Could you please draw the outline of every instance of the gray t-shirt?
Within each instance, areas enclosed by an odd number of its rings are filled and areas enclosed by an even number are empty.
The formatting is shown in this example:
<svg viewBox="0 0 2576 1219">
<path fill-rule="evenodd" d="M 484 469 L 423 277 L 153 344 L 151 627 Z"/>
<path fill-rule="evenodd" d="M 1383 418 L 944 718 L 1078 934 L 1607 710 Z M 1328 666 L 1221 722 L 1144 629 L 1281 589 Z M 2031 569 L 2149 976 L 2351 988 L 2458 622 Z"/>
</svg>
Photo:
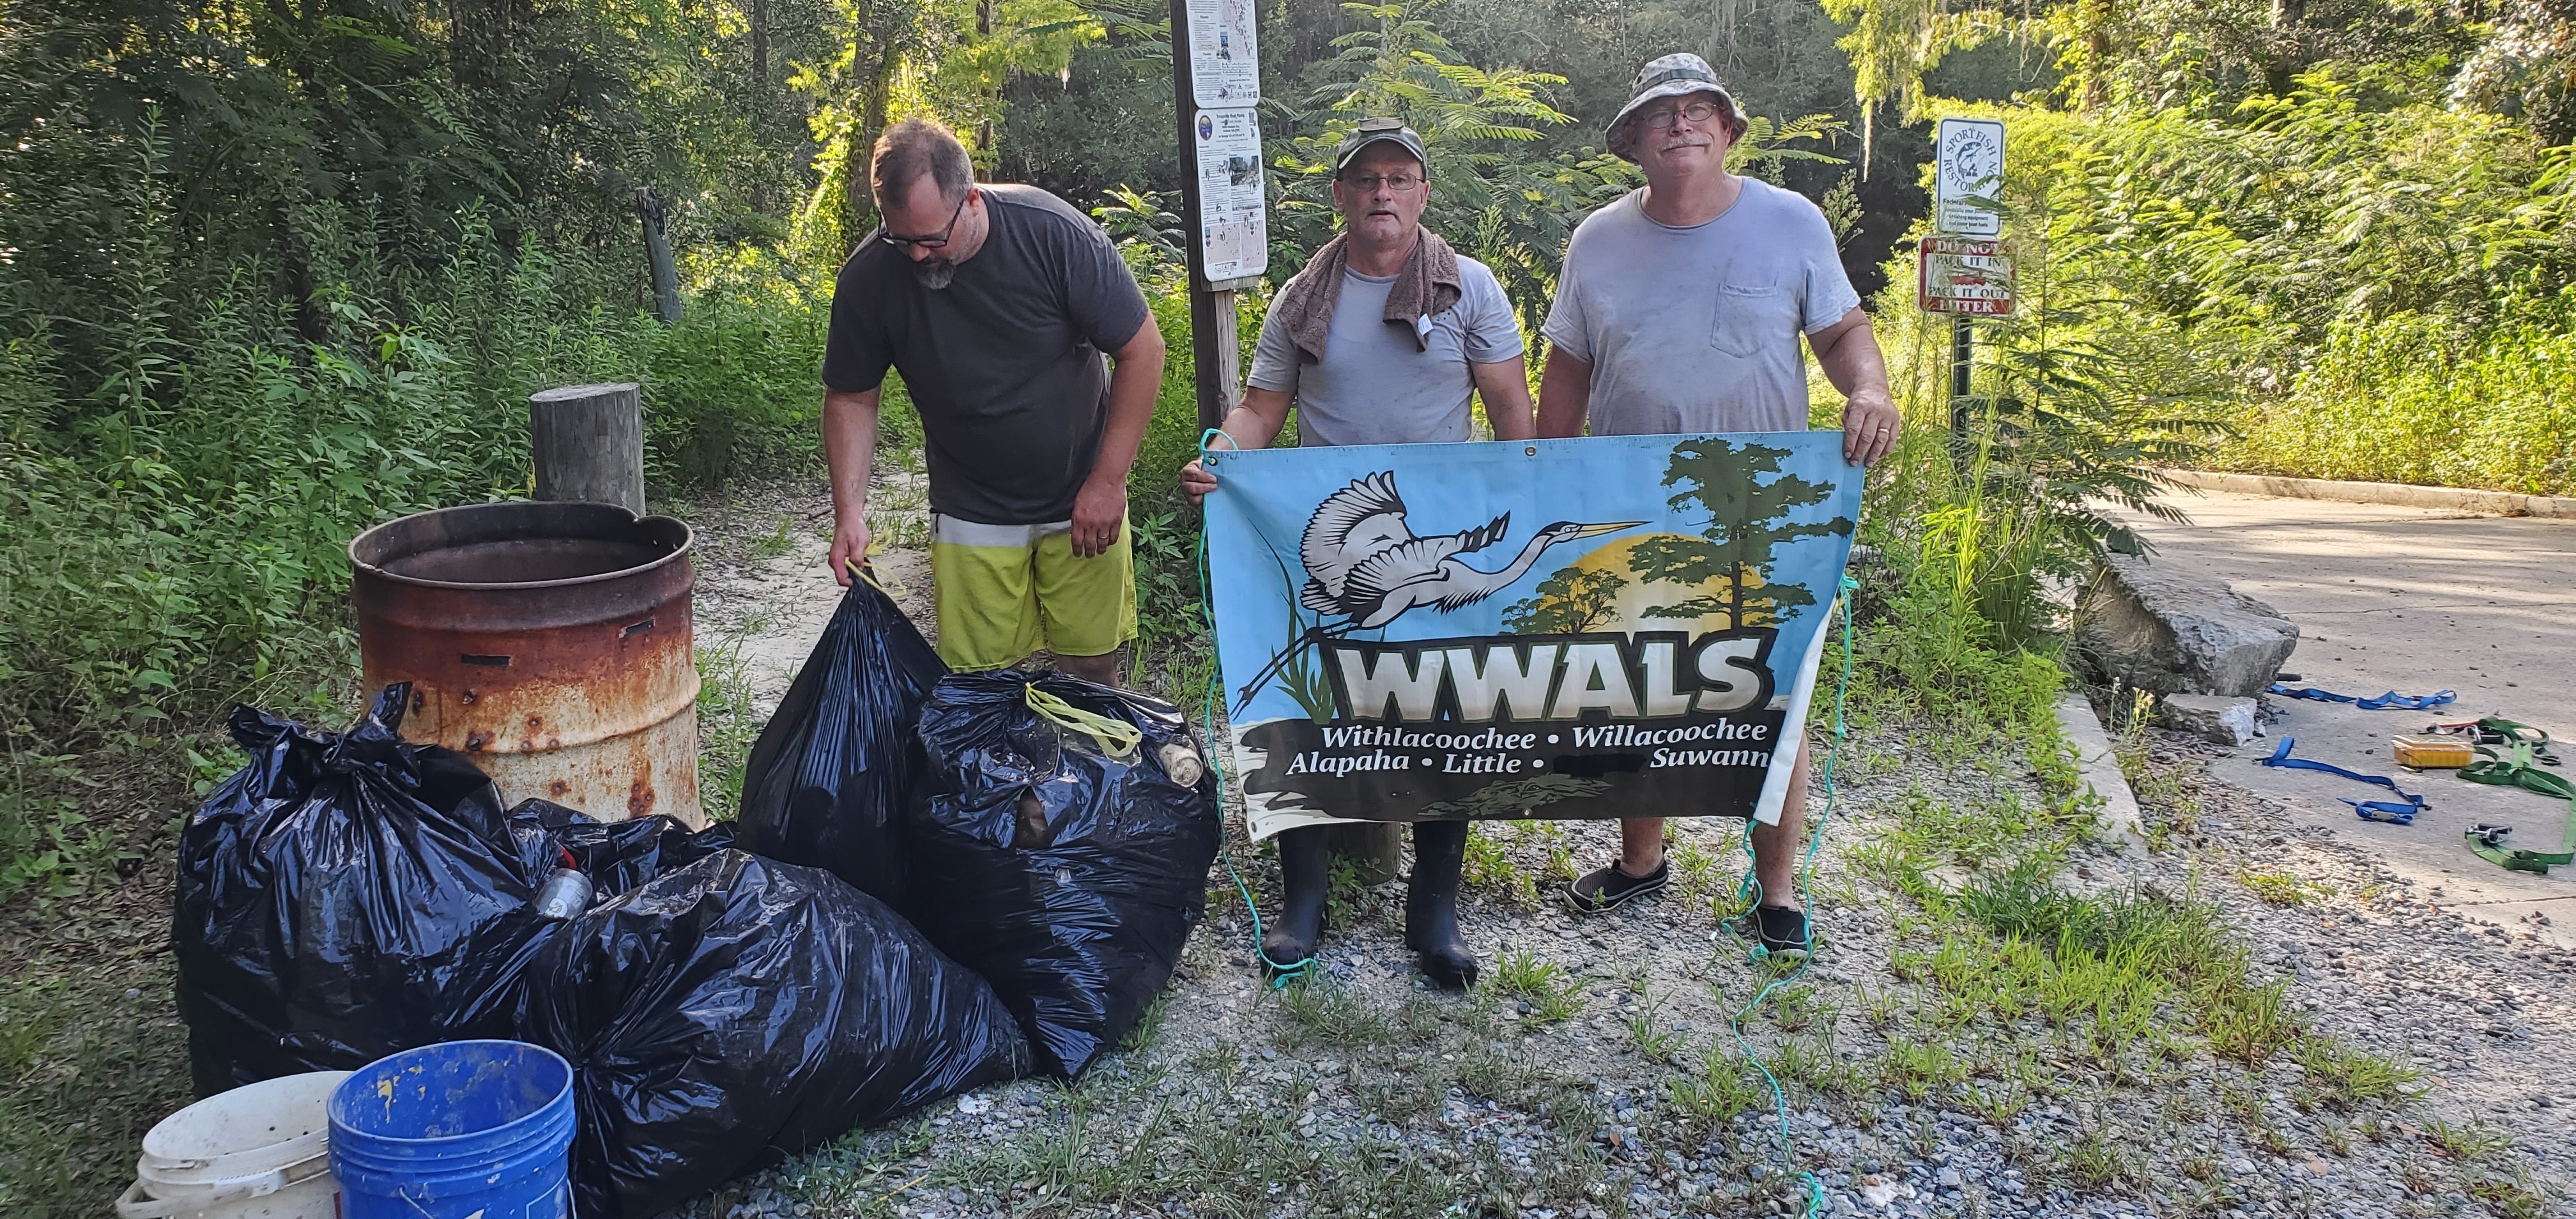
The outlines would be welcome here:
<svg viewBox="0 0 2576 1219">
<path fill-rule="evenodd" d="M 829 389 L 853 393 L 879 387 L 889 366 L 899 370 L 923 424 L 931 510 L 976 523 L 1012 525 L 1065 521 L 1096 460 L 1105 421 L 1108 374 L 1103 353 L 1125 347 L 1149 320 L 1148 306 L 1130 271 L 1098 223 L 1042 189 L 1024 185 L 982 184 L 991 229 L 977 255 L 958 265 L 950 285 L 935 290 L 920 283 L 906 254 L 868 235 L 838 275 L 822 372 Z"/>
<path fill-rule="evenodd" d="M 1689 228 L 1666 227 L 1645 215 L 1638 190 L 1586 217 L 1570 241 L 1544 335 L 1554 346 L 1592 366 L 1588 417 L 1593 434 L 1660 434 L 1808 429 L 1807 376 L 1798 336 L 1830 327 L 1861 303 L 1840 263 L 1833 235 L 1819 208 L 1796 193 L 1747 177 L 1737 202 L 1714 220 Z"/>
<path fill-rule="evenodd" d="M 1520 355 L 1525 348 L 1514 312 L 1495 276 L 1481 263 L 1463 256 L 1458 259 L 1462 296 L 1452 308 L 1425 319 L 1425 348 L 1383 317 L 1394 277 L 1370 277 L 1345 269 L 1321 363 L 1306 363 L 1274 309 L 1264 321 L 1248 380 L 1254 387 L 1293 394 L 1298 412 L 1300 443 L 1305 446 L 1466 441 L 1471 436 L 1472 363 L 1496 363 Z"/>
</svg>

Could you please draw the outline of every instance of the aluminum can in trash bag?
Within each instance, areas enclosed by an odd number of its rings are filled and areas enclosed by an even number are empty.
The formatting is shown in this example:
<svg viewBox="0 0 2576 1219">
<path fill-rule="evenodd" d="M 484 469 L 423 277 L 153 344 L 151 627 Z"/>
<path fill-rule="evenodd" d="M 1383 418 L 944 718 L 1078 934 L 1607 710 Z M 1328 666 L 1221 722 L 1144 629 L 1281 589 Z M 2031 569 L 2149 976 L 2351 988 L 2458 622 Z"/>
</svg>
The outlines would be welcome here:
<svg viewBox="0 0 2576 1219">
<path fill-rule="evenodd" d="M 594 892 L 593 881 L 582 872 L 568 868 L 558 868 L 552 871 L 532 901 L 538 917 L 553 920 L 571 919 L 587 910 Z"/>
</svg>

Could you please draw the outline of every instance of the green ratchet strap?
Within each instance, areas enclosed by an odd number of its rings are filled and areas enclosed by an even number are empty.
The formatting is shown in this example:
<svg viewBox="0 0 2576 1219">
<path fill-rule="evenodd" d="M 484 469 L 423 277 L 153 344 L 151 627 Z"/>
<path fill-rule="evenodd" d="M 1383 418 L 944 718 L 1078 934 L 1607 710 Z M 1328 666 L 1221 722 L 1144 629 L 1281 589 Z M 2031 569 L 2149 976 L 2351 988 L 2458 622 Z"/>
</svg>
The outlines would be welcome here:
<svg viewBox="0 0 2576 1219">
<path fill-rule="evenodd" d="M 2459 770 L 2460 777 L 2476 783 L 2517 787 L 2567 802 L 2569 816 L 2560 851 L 2544 852 L 2504 846 L 2512 827 L 2481 823 L 2464 832 L 2464 839 L 2473 852 L 2508 870 L 2546 874 L 2551 866 L 2576 863 L 2576 784 L 2564 777 L 2534 768 L 2535 744 L 2517 735 L 2509 759 L 2483 744 L 2473 747 L 2480 759 Z M 2546 734 L 2540 734 L 2541 743 L 2546 744 Z"/>
<path fill-rule="evenodd" d="M 1080 732 L 1093 738 L 1105 752 L 1114 757 L 1124 757 L 1133 753 L 1143 740 L 1143 732 L 1134 725 L 1075 707 L 1061 698 L 1032 684 L 1026 687 L 1025 703 L 1041 718 L 1062 728 Z"/>
<path fill-rule="evenodd" d="M 2498 716 L 2487 716 L 2474 721 L 2432 724 L 2428 730 L 2437 733 L 2467 735 L 2473 745 L 2507 746 L 2528 745 L 2532 752 L 2531 761 L 2553 767 L 2561 766 L 2561 759 L 2550 750 L 2551 738 L 2545 730 Z"/>
</svg>

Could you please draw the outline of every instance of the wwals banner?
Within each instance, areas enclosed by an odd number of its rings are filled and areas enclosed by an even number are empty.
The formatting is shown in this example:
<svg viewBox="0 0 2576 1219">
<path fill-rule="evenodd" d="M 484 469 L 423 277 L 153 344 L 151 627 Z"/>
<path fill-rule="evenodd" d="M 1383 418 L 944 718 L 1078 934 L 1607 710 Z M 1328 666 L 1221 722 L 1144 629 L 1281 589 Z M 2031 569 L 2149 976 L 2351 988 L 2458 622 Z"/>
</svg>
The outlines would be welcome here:
<svg viewBox="0 0 2576 1219">
<path fill-rule="evenodd" d="M 1255 837 L 1331 821 L 1725 815 L 1777 821 L 1858 511 L 1860 473 L 1843 463 L 1839 431 L 1261 450 L 1208 457 L 1220 487 L 1207 503 L 1210 574 L 1233 747 Z"/>
</svg>

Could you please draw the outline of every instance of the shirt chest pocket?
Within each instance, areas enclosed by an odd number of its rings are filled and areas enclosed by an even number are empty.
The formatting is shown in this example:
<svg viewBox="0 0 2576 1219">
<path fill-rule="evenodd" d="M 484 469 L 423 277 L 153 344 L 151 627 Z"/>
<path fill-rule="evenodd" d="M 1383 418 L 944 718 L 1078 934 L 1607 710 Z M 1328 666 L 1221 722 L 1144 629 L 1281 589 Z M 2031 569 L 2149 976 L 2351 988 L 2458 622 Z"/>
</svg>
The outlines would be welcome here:
<svg viewBox="0 0 2576 1219">
<path fill-rule="evenodd" d="M 1794 346 L 1797 326 L 1796 303 L 1787 288 L 1778 284 L 1758 285 L 1721 284 L 1718 288 L 1710 341 L 1713 347 L 1730 355 L 1754 357 L 1770 346 L 1786 342 Z"/>
</svg>

